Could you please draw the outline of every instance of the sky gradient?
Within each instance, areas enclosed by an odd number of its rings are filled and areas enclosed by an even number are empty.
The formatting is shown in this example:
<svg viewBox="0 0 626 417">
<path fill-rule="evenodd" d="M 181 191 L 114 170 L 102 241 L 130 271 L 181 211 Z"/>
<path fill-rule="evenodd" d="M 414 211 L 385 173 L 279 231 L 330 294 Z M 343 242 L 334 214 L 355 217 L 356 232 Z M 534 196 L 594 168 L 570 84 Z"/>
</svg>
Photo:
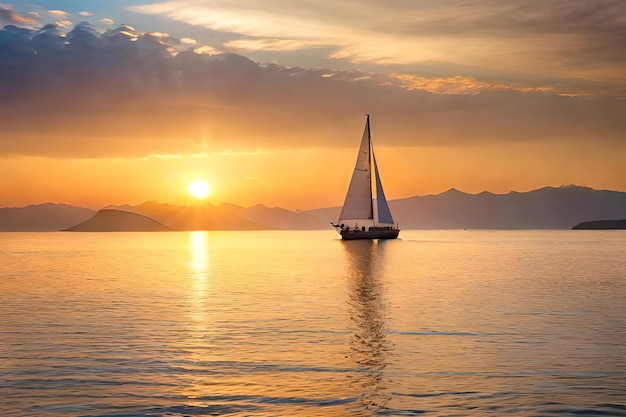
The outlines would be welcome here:
<svg viewBox="0 0 626 417">
<path fill-rule="evenodd" d="M 91 2 L 37 1 L 0 3 L 0 179 L 0 208 L 52 201 L 97 208 L 110 204 L 138 204 L 147 200 L 181 204 L 191 203 L 186 185 L 198 177 L 210 182 L 213 192 L 208 201 L 305 209 L 342 204 L 367 113 L 371 115 L 372 134 L 388 200 L 442 192 L 453 187 L 468 192 L 504 193 L 573 183 L 599 189 L 626 190 L 626 2 L 619 0 L 576 2 L 569 0 L 480 1 L 331 1 L 239 0 L 122 1 Z"/>
</svg>

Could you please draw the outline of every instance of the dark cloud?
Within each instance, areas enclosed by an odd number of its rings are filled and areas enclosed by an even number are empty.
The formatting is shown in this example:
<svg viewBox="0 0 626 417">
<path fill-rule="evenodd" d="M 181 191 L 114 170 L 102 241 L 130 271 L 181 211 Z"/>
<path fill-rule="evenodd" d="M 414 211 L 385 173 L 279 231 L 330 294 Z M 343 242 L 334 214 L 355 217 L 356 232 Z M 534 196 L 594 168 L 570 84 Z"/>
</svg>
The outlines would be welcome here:
<svg viewBox="0 0 626 417">
<path fill-rule="evenodd" d="M 626 18 L 626 2 L 622 0 L 573 1 L 569 0 L 532 0 L 505 2 L 498 0 L 485 0 L 468 3 L 462 0 L 451 0 L 437 3 L 433 8 L 440 12 L 433 15 L 387 25 L 384 30 L 392 33 L 439 38 L 456 37 L 467 39 L 499 40 L 511 42 L 512 53 L 520 53 L 514 49 L 517 42 L 529 41 L 533 44 L 522 46 L 528 50 L 529 59 L 534 60 L 548 59 L 561 61 L 565 64 L 574 65 L 600 65 L 604 63 L 621 66 L 615 69 L 626 74 L 626 32 L 624 25 Z M 463 47 L 464 43 L 460 42 L 458 47 Z"/>
<path fill-rule="evenodd" d="M 354 146 L 354 132 L 362 123 L 361 114 L 374 113 L 378 132 L 389 146 L 464 145 L 479 142 L 589 141 L 623 146 L 623 133 L 626 129 L 626 101 L 604 97 L 560 97 L 543 92 L 487 91 L 473 95 L 435 94 L 418 90 L 410 90 L 387 76 L 350 71 L 311 70 L 273 65 L 262 65 L 237 54 L 199 55 L 175 38 L 159 33 L 139 33 L 129 26 L 121 26 L 100 34 L 84 21 L 66 34 L 51 24 L 35 31 L 7 25 L 0 33 L 0 117 L 3 121 L 0 133 L 0 149 L 2 153 L 66 157 L 134 156 L 267 148 L 297 148 Z"/>
<path fill-rule="evenodd" d="M 559 56 L 571 64 L 584 65 L 598 65 L 598 61 L 620 65 L 621 72 L 626 72 L 626 31 L 623 26 L 626 19 L 626 2 L 619 0 L 608 0 L 582 1 L 553 0 L 524 2 L 514 8 L 508 13 L 501 13 L 492 17 L 488 22 L 481 22 L 492 26 L 499 25 L 503 36 L 526 36 L 543 39 L 543 48 L 553 46 L 561 49 Z"/>
<path fill-rule="evenodd" d="M 424 9 L 424 13 L 412 18 L 416 9 L 412 3 L 407 5 L 407 21 L 391 22 L 384 27 L 385 31 L 408 34 L 436 36 L 457 35 L 489 37 L 495 35 L 499 37 L 514 38 L 522 36 L 574 34 L 588 36 L 603 36 L 608 35 L 623 36 L 623 21 L 626 16 L 626 4 L 621 0 L 597 0 L 589 2 L 579 2 L 568 0 L 527 0 L 520 2 L 502 2 L 498 0 L 486 0 L 471 2 L 460 0 L 450 0 L 436 3 Z"/>
</svg>

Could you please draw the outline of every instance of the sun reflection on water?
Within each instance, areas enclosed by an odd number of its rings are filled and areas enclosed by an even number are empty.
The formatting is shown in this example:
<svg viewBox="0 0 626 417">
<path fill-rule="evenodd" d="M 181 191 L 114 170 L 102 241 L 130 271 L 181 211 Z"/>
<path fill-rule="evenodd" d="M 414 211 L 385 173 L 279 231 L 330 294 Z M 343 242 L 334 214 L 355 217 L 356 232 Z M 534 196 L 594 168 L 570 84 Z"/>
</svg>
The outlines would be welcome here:
<svg viewBox="0 0 626 417">
<path fill-rule="evenodd" d="M 191 319 L 196 322 L 203 322 L 206 318 L 206 301 L 208 281 L 210 274 L 210 260 L 208 250 L 208 233 L 205 231 L 194 231 L 189 233 L 190 241 L 190 258 L 189 265 L 191 272 L 192 283 L 191 281 L 190 302 L 191 306 L 190 315 Z"/>
</svg>

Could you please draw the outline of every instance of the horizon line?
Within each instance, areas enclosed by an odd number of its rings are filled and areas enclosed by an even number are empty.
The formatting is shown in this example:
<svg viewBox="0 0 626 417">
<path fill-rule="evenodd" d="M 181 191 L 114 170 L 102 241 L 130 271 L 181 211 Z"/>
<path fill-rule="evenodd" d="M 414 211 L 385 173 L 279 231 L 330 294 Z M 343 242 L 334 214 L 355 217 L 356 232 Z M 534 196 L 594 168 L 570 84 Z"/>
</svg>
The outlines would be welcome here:
<svg viewBox="0 0 626 417">
<path fill-rule="evenodd" d="M 284 208 L 280 206 L 271 206 L 260 202 L 248 206 L 244 206 L 237 204 L 224 201 L 213 203 L 207 200 L 199 202 L 195 204 L 181 204 L 166 202 L 162 202 L 155 200 L 147 200 L 137 204 L 126 203 L 118 204 L 107 204 L 98 208 L 83 206 L 68 202 L 50 201 L 28 204 L 21 206 L 2 206 L 0 209 L 21 209 L 49 204 L 58 205 L 62 205 L 99 211 L 100 210 L 125 206 L 136 207 L 148 203 L 152 203 L 164 205 L 171 205 L 181 207 L 190 207 L 206 205 L 211 205 L 217 207 L 221 205 L 231 205 L 246 209 L 258 206 L 262 206 L 268 208 Z M 513 194 L 524 194 L 546 189 L 563 189 L 572 188 L 587 189 L 595 191 L 620 192 L 621 193 L 626 192 L 625 190 L 597 189 L 589 186 L 572 184 L 563 184 L 558 186 L 549 185 L 526 191 L 518 191 L 514 190 L 504 193 L 496 193 L 486 190 L 475 193 L 466 192 L 453 187 L 439 193 L 434 194 L 414 195 L 406 197 L 401 197 L 387 200 L 390 202 L 422 197 L 432 197 L 442 195 L 448 193 L 456 193 L 473 196 L 484 194 L 498 195 L 503 196 Z M 342 204 L 306 209 L 284 209 L 291 211 L 310 211 L 340 207 Z"/>
</svg>

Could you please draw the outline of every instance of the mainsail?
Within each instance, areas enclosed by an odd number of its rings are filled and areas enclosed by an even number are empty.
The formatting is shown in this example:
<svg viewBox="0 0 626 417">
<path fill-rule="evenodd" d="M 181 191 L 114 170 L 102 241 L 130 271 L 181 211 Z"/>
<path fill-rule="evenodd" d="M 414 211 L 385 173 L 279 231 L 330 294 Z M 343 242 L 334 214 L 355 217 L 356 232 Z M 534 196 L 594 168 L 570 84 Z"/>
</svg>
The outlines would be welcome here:
<svg viewBox="0 0 626 417">
<path fill-rule="evenodd" d="M 372 145 L 369 120 L 369 115 L 368 115 L 355 166 L 346 197 L 339 219 L 339 223 L 343 223 L 348 220 L 357 220 L 375 226 L 393 226 L 394 222 L 387 202 L 384 194 Z M 373 187 L 372 178 L 372 165 L 374 168 L 374 175 L 375 187 Z"/>
</svg>

